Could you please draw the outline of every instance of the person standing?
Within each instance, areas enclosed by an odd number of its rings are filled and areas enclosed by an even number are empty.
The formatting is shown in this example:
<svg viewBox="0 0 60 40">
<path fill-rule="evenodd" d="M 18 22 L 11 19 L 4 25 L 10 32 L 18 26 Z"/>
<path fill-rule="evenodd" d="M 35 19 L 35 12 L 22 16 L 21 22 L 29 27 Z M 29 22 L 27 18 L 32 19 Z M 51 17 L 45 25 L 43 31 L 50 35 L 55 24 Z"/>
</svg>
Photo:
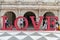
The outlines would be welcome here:
<svg viewBox="0 0 60 40">
<path fill-rule="evenodd" d="M 47 29 L 47 20 L 44 20 L 44 22 L 43 29 Z"/>
<path fill-rule="evenodd" d="M 23 19 L 20 19 L 20 25 L 22 29 L 23 27 Z"/>
</svg>

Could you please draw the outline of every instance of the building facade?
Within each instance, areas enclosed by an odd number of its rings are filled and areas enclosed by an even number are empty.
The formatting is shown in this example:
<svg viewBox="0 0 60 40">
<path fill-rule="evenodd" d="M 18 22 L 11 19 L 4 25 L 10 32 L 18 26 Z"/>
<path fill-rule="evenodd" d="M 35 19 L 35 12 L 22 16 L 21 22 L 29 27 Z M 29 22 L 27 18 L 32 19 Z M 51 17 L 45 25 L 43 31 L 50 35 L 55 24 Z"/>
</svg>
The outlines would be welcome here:
<svg viewBox="0 0 60 40">
<path fill-rule="evenodd" d="M 29 20 L 29 16 L 35 16 L 35 21 L 38 22 L 39 20 L 39 16 L 44 16 L 45 14 L 49 15 L 56 16 L 59 18 L 58 22 L 60 23 L 60 1 L 58 0 L 0 0 L 0 16 L 1 28 L 2 26 L 2 20 L 1 16 L 5 16 L 4 15 L 9 17 L 10 22 L 13 24 L 13 22 L 15 19 L 16 18 L 19 16 L 23 16 L 26 17 L 26 15 L 28 19 L 30 22 L 28 23 L 30 23 L 32 22 Z"/>
</svg>

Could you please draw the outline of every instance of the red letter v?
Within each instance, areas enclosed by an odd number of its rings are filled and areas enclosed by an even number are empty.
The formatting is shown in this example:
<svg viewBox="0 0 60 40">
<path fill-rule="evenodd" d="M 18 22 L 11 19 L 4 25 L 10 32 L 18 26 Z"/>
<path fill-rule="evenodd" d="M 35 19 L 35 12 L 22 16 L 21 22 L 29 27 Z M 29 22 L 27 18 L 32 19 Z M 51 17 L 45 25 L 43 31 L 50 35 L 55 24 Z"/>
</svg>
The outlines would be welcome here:
<svg viewBox="0 0 60 40">
<path fill-rule="evenodd" d="M 43 17 L 41 16 L 39 17 L 40 19 L 37 25 L 36 22 L 34 20 L 34 16 L 30 16 L 31 20 L 32 20 L 32 24 L 33 24 L 35 30 L 39 30 L 41 23 L 43 19 Z"/>
</svg>

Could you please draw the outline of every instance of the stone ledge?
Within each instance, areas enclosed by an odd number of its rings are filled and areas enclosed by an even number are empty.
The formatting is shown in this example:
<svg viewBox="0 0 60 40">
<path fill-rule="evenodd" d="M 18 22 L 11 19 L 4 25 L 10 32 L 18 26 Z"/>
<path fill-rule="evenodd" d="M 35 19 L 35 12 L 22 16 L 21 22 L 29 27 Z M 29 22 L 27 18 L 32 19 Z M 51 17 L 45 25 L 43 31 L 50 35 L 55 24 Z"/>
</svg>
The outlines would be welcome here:
<svg viewBox="0 0 60 40">
<path fill-rule="evenodd" d="M 51 5 L 49 6 L 56 5 L 60 5 L 60 2 L 57 3 L 53 2 L 55 3 L 51 2 L 12 2 L 14 3 L 10 2 L 0 2 L 0 5 Z"/>
</svg>

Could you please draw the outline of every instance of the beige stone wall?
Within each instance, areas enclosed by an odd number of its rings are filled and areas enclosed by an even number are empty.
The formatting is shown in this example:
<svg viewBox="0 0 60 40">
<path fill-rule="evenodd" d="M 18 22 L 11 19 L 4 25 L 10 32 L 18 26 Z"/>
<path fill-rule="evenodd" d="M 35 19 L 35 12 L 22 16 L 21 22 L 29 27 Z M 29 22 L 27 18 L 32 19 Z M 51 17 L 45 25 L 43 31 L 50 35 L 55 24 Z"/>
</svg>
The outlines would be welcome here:
<svg viewBox="0 0 60 40">
<path fill-rule="evenodd" d="M 0 17 L 3 16 L 7 12 L 11 11 L 15 13 L 17 18 L 18 16 L 24 16 L 24 15 L 26 12 L 29 12 L 29 11 L 33 12 L 36 15 L 36 21 L 39 21 L 39 16 L 43 16 L 46 12 L 53 12 L 55 14 L 55 16 L 58 16 L 59 19 L 59 23 L 60 23 L 60 11 L 57 10 L 49 10 L 49 9 L 47 10 L 44 9 L 42 10 L 42 9 L 39 10 L 39 9 L 3 9 L 3 10 L 1 10 L 1 12 L 0 12 L 1 14 L 0 15 Z M 1 22 L 2 22 L 2 21 Z M 2 23 L 1 24 L 2 24 Z"/>
<path fill-rule="evenodd" d="M 0 20 L 2 15 L 3 16 L 6 12 L 11 11 L 15 13 L 17 18 L 18 16 L 24 16 L 25 13 L 29 11 L 33 12 L 36 15 L 36 21 L 38 21 L 39 20 L 39 16 L 43 16 L 46 12 L 53 12 L 55 14 L 55 16 L 58 16 L 59 19 L 59 23 L 60 23 L 60 6 L 59 5 L 60 5 L 59 0 L 58 1 L 53 0 L 54 1 L 50 0 L 50 2 L 47 1 L 44 1 L 44 0 L 34 0 L 32 1 L 32 0 L 28 1 L 28 0 L 20 0 L 20 1 L 18 0 L 16 1 L 16 0 L 12 0 L 12 2 L 11 2 L 11 0 L 8 1 L 8 0 L 4 0 L 4 1 L 1 0 L 0 3 L 1 5 L 0 5 Z M 51 2 L 52 1 L 52 2 Z M 13 2 L 13 3 L 12 3 Z M 2 22 L 2 21 L 1 21 Z"/>
</svg>

